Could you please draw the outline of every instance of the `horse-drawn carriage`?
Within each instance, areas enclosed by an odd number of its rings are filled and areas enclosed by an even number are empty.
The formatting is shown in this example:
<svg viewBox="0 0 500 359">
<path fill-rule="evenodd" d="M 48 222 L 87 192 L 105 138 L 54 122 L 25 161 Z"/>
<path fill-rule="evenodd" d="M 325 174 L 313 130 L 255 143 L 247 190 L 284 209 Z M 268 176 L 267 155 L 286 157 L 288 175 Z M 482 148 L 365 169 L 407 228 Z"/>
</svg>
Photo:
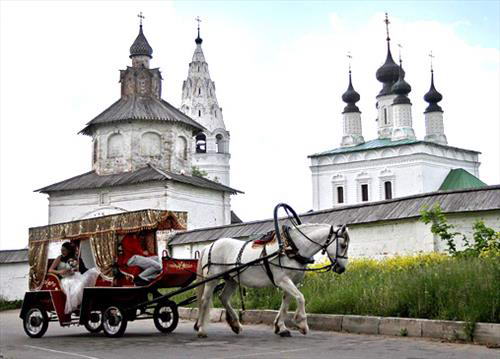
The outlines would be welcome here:
<svg viewBox="0 0 500 359">
<path fill-rule="evenodd" d="M 161 272 L 145 286 L 135 286 L 133 278 L 141 269 L 127 266 L 127 249 L 123 238 L 127 237 L 127 243 L 138 244 L 154 255 L 158 255 L 157 231 L 185 230 L 186 213 L 154 210 L 144 210 L 33 228 L 29 232 L 29 262 L 30 266 L 29 281 L 30 291 L 25 294 L 20 316 L 23 320 L 24 330 L 29 337 L 42 337 L 46 331 L 50 322 L 58 321 L 61 326 L 82 325 L 90 332 L 104 331 L 107 336 L 113 337 L 122 336 L 129 320 L 153 318 L 156 327 L 163 332 L 171 332 L 176 328 L 178 320 L 177 304 L 167 298 L 148 306 L 150 298 L 160 296 L 158 289 L 188 286 L 196 277 L 197 259 L 172 259 L 166 250 L 162 251 L 161 261 L 162 267 Z M 61 286 L 61 279 L 56 274 L 48 273 L 48 269 L 58 252 L 61 244 L 68 240 L 76 246 L 78 255 L 86 267 L 97 267 L 100 273 L 95 286 L 84 289 L 80 309 L 72 313 L 64 313 L 66 296 Z"/>
<path fill-rule="evenodd" d="M 146 285 L 137 286 L 133 279 L 137 272 L 129 266 L 127 245 L 139 244 L 150 253 L 158 254 L 157 232 L 164 230 L 185 230 L 185 213 L 154 210 L 139 211 L 40 227 L 30 229 L 29 250 L 30 275 L 29 273 L 30 291 L 26 293 L 20 315 L 23 320 L 25 332 L 31 337 L 41 337 L 46 332 L 49 321 L 59 321 L 61 326 L 82 325 L 90 332 L 104 331 L 105 335 L 111 337 L 123 336 L 129 321 L 152 318 L 157 329 L 165 333 L 173 331 L 177 326 L 179 317 L 177 307 L 191 303 L 198 299 L 199 315 L 195 325 L 199 337 L 205 337 L 209 307 L 213 293 L 222 290 L 220 298 L 226 310 L 226 320 L 235 333 L 241 333 L 241 326 L 237 315 L 230 303 L 231 296 L 238 285 L 259 288 L 273 285 L 284 291 L 282 306 L 275 321 L 275 333 L 285 337 L 290 335 L 284 321 L 290 298 L 294 297 L 298 304 L 295 319 L 300 331 L 305 335 L 308 331 L 304 298 L 296 286 L 303 278 L 305 272 L 310 270 L 333 271 L 339 274 L 346 270 L 349 236 L 345 225 L 336 227 L 328 223 L 315 223 L 303 224 L 293 209 L 285 204 L 278 204 L 274 212 L 274 232 L 257 242 L 226 238 L 221 238 L 202 250 L 199 259 L 173 259 L 163 249 L 161 259 L 161 272 Z M 71 313 L 65 313 L 66 295 L 57 276 L 46 271 L 61 243 L 69 240 L 79 248 L 78 253 L 85 265 L 98 267 L 100 273 L 95 286 L 84 288 L 80 309 Z M 322 268 L 307 268 L 313 257 L 320 252 L 327 256 L 329 263 Z M 193 296 L 176 303 L 171 298 L 198 288 L 198 298 Z M 287 217 L 279 219 L 277 214 L 280 207 L 287 211 Z M 157 290 L 163 288 L 178 288 L 162 294 Z M 285 225 L 285 221 L 291 222 L 293 226 Z"/>
</svg>

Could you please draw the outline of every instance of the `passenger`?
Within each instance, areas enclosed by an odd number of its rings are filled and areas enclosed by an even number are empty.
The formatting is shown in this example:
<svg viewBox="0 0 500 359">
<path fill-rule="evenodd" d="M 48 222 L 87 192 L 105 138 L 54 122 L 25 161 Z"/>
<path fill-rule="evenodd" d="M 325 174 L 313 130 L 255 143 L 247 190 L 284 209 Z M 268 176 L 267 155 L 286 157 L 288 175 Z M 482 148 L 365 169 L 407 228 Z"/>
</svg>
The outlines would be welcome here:
<svg viewBox="0 0 500 359">
<path fill-rule="evenodd" d="M 140 233 L 139 236 L 133 235 L 127 235 L 121 240 L 122 257 L 128 267 L 139 267 L 142 271 L 139 273 L 130 273 L 134 275 L 134 284 L 141 286 L 147 285 L 150 281 L 157 277 L 162 270 L 162 266 L 159 257 L 155 254 L 150 252 L 146 249 L 143 248 L 144 234 Z"/>
<path fill-rule="evenodd" d="M 91 287 L 95 286 L 96 280 L 100 273 L 97 268 L 86 269 L 82 261 L 78 261 L 77 258 L 76 246 L 70 242 L 66 242 L 62 244 L 61 251 L 61 255 L 54 260 L 48 272 L 61 276 L 61 289 L 66 295 L 65 313 L 69 314 L 76 310 L 82 301 L 83 295 L 83 289 L 86 287 Z"/>
</svg>

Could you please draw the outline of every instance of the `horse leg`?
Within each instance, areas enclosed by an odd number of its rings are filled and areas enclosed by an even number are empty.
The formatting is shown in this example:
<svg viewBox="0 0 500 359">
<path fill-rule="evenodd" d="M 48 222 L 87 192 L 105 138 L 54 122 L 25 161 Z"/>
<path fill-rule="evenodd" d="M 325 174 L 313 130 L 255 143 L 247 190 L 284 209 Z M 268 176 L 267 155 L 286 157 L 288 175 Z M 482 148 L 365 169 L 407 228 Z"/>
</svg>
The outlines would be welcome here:
<svg viewBox="0 0 500 359">
<path fill-rule="evenodd" d="M 291 335 L 290 331 L 286 328 L 285 321 L 291 297 L 287 292 L 284 292 L 281 304 L 280 309 L 274 321 L 275 333 L 283 337 L 290 337 Z"/>
<path fill-rule="evenodd" d="M 226 320 L 233 332 L 237 334 L 241 333 L 242 329 L 241 325 L 239 321 L 238 316 L 234 309 L 232 307 L 230 303 L 230 299 L 232 295 L 237 288 L 238 284 L 233 280 L 227 280 L 223 290 L 219 297 L 222 303 L 226 310 Z"/>
<path fill-rule="evenodd" d="M 309 330 L 307 320 L 305 309 L 305 301 L 304 297 L 289 277 L 285 277 L 277 284 L 280 288 L 290 295 L 295 298 L 297 305 L 297 310 L 295 314 L 294 319 L 295 320 L 300 332 L 305 335 L 307 334 Z"/>
<path fill-rule="evenodd" d="M 217 284 L 218 283 L 214 280 L 205 284 L 201 301 L 199 308 L 198 321 L 197 319 L 196 325 L 198 328 L 198 337 L 203 338 L 207 338 L 206 329 L 208 325 L 209 313 L 211 305 L 212 300 L 213 292 Z"/>
</svg>

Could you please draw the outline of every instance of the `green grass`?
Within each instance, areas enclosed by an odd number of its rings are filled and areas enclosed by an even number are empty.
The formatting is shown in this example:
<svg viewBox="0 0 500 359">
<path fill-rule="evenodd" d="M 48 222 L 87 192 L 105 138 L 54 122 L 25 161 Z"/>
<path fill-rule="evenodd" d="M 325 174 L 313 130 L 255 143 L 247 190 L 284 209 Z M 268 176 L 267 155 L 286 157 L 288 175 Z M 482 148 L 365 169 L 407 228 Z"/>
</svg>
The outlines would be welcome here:
<svg viewBox="0 0 500 359">
<path fill-rule="evenodd" d="M 8 310 L 21 308 L 22 304 L 22 300 L 9 301 L 5 299 L 2 297 L 0 297 L 0 311 L 3 311 Z"/>
<path fill-rule="evenodd" d="M 309 313 L 371 315 L 450 320 L 461 320 L 471 322 L 487 322 L 500 323 L 500 261 L 496 259 L 466 258 L 460 259 L 433 254 L 413 257 L 400 257 L 379 262 L 371 260 L 358 260 L 352 262 L 345 273 L 341 275 L 330 273 L 307 275 L 300 289 L 306 299 L 306 309 Z M 281 293 L 273 288 L 255 290 L 248 290 L 245 302 L 247 308 L 264 309 L 278 309 L 281 299 Z"/>
</svg>

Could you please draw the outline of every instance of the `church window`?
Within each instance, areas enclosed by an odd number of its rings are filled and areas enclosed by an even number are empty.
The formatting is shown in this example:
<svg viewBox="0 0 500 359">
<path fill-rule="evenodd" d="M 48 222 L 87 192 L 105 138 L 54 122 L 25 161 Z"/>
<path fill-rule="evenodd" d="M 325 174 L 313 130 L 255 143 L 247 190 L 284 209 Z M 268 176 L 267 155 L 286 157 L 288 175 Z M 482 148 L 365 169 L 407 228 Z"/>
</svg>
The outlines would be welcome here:
<svg viewBox="0 0 500 359">
<path fill-rule="evenodd" d="M 384 110 L 384 124 L 386 125 L 388 124 L 388 120 L 387 116 L 388 118 L 387 108 L 382 109 Z"/>
<path fill-rule="evenodd" d="M 196 136 L 196 153 L 206 153 L 206 138 L 205 134 L 202 133 Z"/>
<path fill-rule="evenodd" d="M 198 91 L 198 95 L 201 95 L 201 88 L 199 88 Z"/>
<path fill-rule="evenodd" d="M 187 145 L 187 141 L 185 137 L 179 136 L 177 139 L 176 148 L 176 152 L 178 157 L 184 160 L 187 160 L 188 154 L 187 155 L 187 150 L 188 146 Z"/>
<path fill-rule="evenodd" d="M 140 147 L 141 155 L 144 156 L 159 156 L 161 148 L 161 139 L 159 134 L 152 132 L 147 132 L 142 135 Z"/>
<path fill-rule="evenodd" d="M 368 193 L 368 184 L 362 184 L 361 187 L 361 199 L 363 202 L 367 202 L 369 200 Z"/>
<path fill-rule="evenodd" d="M 224 140 L 222 135 L 220 134 L 219 133 L 216 137 L 217 154 L 218 153 L 225 153 L 224 144 Z"/>
<path fill-rule="evenodd" d="M 392 191 L 392 182 L 390 181 L 385 181 L 384 184 L 385 199 L 391 199 L 393 198 Z"/>
<path fill-rule="evenodd" d="M 121 134 L 117 133 L 111 135 L 108 139 L 107 148 L 107 158 L 113 158 L 122 157 L 123 137 Z"/>
<path fill-rule="evenodd" d="M 337 189 L 337 203 L 340 204 L 344 203 L 344 188 L 342 186 L 338 186 Z"/>
<path fill-rule="evenodd" d="M 201 117 L 201 110 L 198 110 L 198 116 Z"/>
</svg>

